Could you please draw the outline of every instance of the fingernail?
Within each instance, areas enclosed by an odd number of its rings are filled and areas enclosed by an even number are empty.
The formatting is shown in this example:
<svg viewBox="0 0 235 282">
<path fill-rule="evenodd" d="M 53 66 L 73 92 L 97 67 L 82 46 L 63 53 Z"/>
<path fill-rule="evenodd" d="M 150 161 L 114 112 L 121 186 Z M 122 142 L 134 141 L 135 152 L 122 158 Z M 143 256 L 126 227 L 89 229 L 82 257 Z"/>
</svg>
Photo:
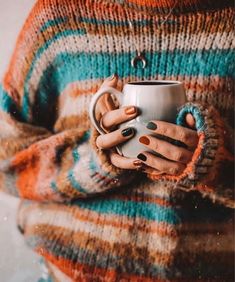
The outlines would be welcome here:
<svg viewBox="0 0 235 282">
<path fill-rule="evenodd" d="M 150 140 L 148 138 L 144 136 L 143 136 L 139 138 L 139 142 L 143 144 L 148 145 L 150 144 Z"/>
<path fill-rule="evenodd" d="M 132 135 L 134 132 L 133 128 L 127 128 L 123 130 L 121 131 L 123 132 L 121 132 L 124 137 L 126 137 Z"/>
<path fill-rule="evenodd" d="M 139 168 L 142 167 L 143 163 L 141 161 L 137 160 L 136 160 L 133 162 L 134 166 L 139 167 Z"/>
<path fill-rule="evenodd" d="M 106 79 L 108 80 L 113 80 L 116 76 L 115 72 L 114 74 L 113 74 Z"/>
<path fill-rule="evenodd" d="M 151 130 L 153 130 L 157 129 L 157 125 L 156 124 L 152 122 L 148 122 L 147 126 L 146 127 Z"/>
<path fill-rule="evenodd" d="M 136 112 L 136 108 L 132 106 L 130 107 L 129 107 L 125 109 L 125 113 L 128 115 L 133 114 Z"/>
<path fill-rule="evenodd" d="M 139 159 L 143 161 L 146 161 L 147 159 L 147 158 L 144 154 L 140 153 L 137 157 Z"/>
</svg>

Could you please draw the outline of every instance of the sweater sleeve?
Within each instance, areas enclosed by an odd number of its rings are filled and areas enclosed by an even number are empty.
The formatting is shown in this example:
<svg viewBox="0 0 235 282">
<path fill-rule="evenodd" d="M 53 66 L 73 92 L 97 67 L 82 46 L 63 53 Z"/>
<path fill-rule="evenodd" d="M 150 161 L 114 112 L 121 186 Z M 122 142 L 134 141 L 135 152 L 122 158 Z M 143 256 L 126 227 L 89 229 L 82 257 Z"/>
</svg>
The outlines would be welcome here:
<svg viewBox="0 0 235 282">
<path fill-rule="evenodd" d="M 40 127 L 23 121 L 19 105 L 14 100 L 11 93 L 7 93 L 1 86 L 0 91 L 0 188 L 8 193 L 28 199 L 43 201 L 64 201 L 94 195 L 123 185 L 131 180 L 129 171 L 123 171 L 112 166 L 105 152 L 96 150 L 95 143 L 95 132 L 86 131 L 79 128 L 71 128 L 58 133 L 54 133 L 43 127 Z"/>
<path fill-rule="evenodd" d="M 233 143 L 233 130 L 227 126 L 217 110 L 213 106 L 200 104 L 201 103 L 187 103 L 180 109 L 177 119 L 177 124 L 183 126 L 187 126 L 185 120 L 186 115 L 190 113 L 193 115 L 196 122 L 196 128 L 199 138 L 198 145 L 194 153 L 191 161 L 182 174 L 176 177 L 165 175 L 163 177 L 176 183 L 175 187 L 188 191 L 197 190 L 205 197 L 209 197 L 214 202 L 233 208 L 235 207 L 234 196 L 234 166 Z"/>
</svg>

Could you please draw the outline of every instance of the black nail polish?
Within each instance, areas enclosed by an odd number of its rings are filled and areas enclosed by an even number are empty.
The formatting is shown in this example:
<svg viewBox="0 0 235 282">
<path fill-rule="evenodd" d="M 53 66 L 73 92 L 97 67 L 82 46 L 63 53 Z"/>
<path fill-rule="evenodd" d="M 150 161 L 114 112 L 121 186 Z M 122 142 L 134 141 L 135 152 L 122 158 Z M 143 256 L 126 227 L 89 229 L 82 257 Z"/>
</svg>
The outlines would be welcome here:
<svg viewBox="0 0 235 282">
<path fill-rule="evenodd" d="M 147 126 L 146 127 L 151 130 L 153 130 L 157 129 L 157 125 L 156 124 L 152 122 L 148 122 Z"/>
<path fill-rule="evenodd" d="M 123 130 L 121 131 L 123 132 L 121 132 L 124 137 L 127 137 L 133 134 L 134 132 L 133 128 L 127 128 Z"/>
<path fill-rule="evenodd" d="M 144 154 L 140 153 L 137 157 L 139 159 L 143 161 L 146 161 L 147 159 L 147 158 Z"/>
</svg>

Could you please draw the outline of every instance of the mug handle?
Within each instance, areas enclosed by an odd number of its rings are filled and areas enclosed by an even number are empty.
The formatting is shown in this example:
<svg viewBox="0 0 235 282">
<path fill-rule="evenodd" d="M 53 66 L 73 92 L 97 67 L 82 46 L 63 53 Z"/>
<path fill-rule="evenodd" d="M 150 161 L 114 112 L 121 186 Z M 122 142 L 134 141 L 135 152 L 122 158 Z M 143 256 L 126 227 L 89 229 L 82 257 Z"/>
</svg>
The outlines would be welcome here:
<svg viewBox="0 0 235 282">
<path fill-rule="evenodd" d="M 109 93 L 115 96 L 115 97 L 118 101 L 120 105 L 121 103 L 121 97 L 122 93 L 115 89 L 115 88 L 107 86 L 103 86 L 105 87 L 101 87 L 94 95 L 91 100 L 89 108 L 89 116 L 92 123 L 100 134 L 106 134 L 106 132 L 101 128 L 100 124 L 97 120 L 95 115 L 96 107 L 98 100 L 100 97 L 107 93 Z"/>
</svg>

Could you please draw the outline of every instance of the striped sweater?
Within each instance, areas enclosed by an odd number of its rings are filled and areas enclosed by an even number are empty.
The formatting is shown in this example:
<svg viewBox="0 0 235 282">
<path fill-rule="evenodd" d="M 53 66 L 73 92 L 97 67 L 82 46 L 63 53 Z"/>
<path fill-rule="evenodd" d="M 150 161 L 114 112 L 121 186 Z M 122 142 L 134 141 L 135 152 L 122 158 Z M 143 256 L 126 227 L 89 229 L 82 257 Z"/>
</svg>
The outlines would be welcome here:
<svg viewBox="0 0 235 282">
<path fill-rule="evenodd" d="M 233 281 L 234 252 L 233 215 L 234 202 L 233 191 L 233 113 L 234 45 L 233 26 L 234 16 L 233 1 L 183 0 L 175 4 L 173 0 L 69 0 L 38 0 L 25 23 L 17 42 L 15 50 L 0 88 L 0 189 L 23 199 L 18 214 L 18 225 L 28 244 L 45 259 L 53 281 L 98 281 L 103 282 L 134 281 L 138 282 L 163 281 Z M 88 115 L 88 108 L 91 97 L 98 90 L 104 78 L 114 73 L 119 75 L 119 90 L 127 82 L 133 80 L 160 79 L 180 80 L 184 83 L 188 101 L 179 112 L 176 122 L 184 126 L 186 113 L 194 114 L 199 142 L 192 159 L 182 174 L 176 177 L 164 174 L 158 177 L 116 168 L 112 165 L 106 152 L 97 150 L 95 143 L 98 133 L 91 127 Z M 135 45 L 145 52 L 147 63 L 146 69 L 131 67 L 131 60 L 135 54 Z M 133 31 L 129 28 L 128 19 L 133 22 Z M 174 5 L 171 16 L 165 18 Z"/>
</svg>

